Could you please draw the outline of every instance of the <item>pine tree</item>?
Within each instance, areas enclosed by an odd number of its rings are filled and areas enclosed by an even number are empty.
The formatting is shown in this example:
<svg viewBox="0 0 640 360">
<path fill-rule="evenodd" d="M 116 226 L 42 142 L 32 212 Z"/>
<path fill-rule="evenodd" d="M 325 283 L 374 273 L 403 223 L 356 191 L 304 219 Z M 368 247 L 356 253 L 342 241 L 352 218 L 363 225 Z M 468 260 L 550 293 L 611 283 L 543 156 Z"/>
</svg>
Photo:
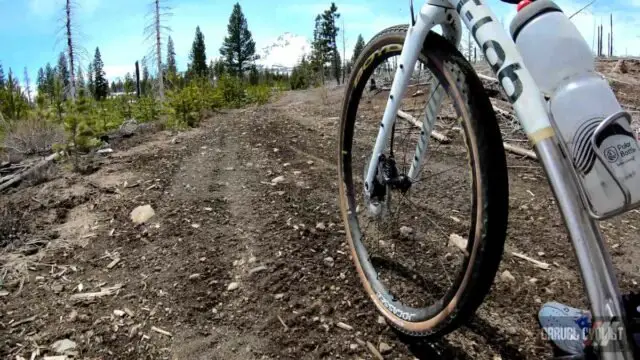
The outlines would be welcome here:
<svg viewBox="0 0 640 360">
<path fill-rule="evenodd" d="M 31 80 L 28 74 L 28 70 L 26 66 L 24 68 L 24 73 L 23 71 L 24 77 L 25 91 L 27 95 L 28 102 L 30 105 L 31 101 Z"/>
<path fill-rule="evenodd" d="M 150 95 L 151 91 L 151 82 L 150 84 L 151 79 L 150 72 L 147 63 L 146 57 L 143 57 L 142 62 L 142 72 L 141 91 L 143 95 Z M 168 72 L 170 76 L 173 73 L 168 68 Z M 168 77 L 171 78 L 171 76 Z"/>
<path fill-rule="evenodd" d="M 132 76 L 130 73 L 126 73 L 124 83 L 124 89 L 125 93 L 130 94 L 128 93 L 133 93 L 134 89 L 134 81 Z"/>
<path fill-rule="evenodd" d="M 337 6 L 332 1 L 330 8 L 322 13 L 322 30 L 321 35 L 326 41 L 329 58 L 330 59 L 334 77 L 335 77 L 339 85 L 340 81 L 340 73 L 341 69 L 340 62 L 340 57 L 337 45 L 337 35 L 340 29 L 336 26 L 336 20 L 341 16 L 337 11 Z"/>
<path fill-rule="evenodd" d="M 117 87 L 115 81 L 112 81 L 110 87 L 112 93 L 116 93 L 117 91 Z"/>
<path fill-rule="evenodd" d="M 226 72 L 225 62 L 221 59 L 217 59 L 214 64 L 213 67 L 213 72 L 214 76 L 218 79 Z"/>
<path fill-rule="evenodd" d="M 50 63 L 47 63 L 45 67 L 45 81 L 46 85 L 45 87 L 45 91 L 49 96 L 53 104 L 54 98 L 54 93 L 55 79 L 57 78 L 55 69 L 52 67 Z"/>
<path fill-rule="evenodd" d="M 327 60 L 328 46 L 327 41 L 323 35 L 323 19 L 321 15 L 317 15 L 315 19 L 314 35 L 314 39 L 312 45 L 312 51 L 311 62 L 313 67 L 318 74 L 320 74 L 322 84 L 324 84 L 325 68 Z"/>
<path fill-rule="evenodd" d="M 251 67 L 249 71 L 249 83 L 252 85 L 256 85 L 258 84 L 260 79 L 259 74 L 259 73 L 256 66 L 251 66 Z"/>
<path fill-rule="evenodd" d="M 220 49 L 220 53 L 225 59 L 225 64 L 229 72 L 237 76 L 242 77 L 246 71 L 258 57 L 255 54 L 255 43 L 249 30 L 246 18 L 242 12 L 240 4 L 236 3 L 229 19 L 229 23 L 227 27 L 228 35 L 224 40 L 222 47 Z"/>
<path fill-rule="evenodd" d="M 4 87 L 6 82 L 4 74 L 4 70 L 3 69 L 2 64 L 0 64 L 0 88 Z"/>
<path fill-rule="evenodd" d="M 354 47 L 352 59 L 351 59 L 354 64 L 355 62 L 362 52 L 365 46 L 365 43 L 363 38 L 361 34 L 360 34 L 357 39 L 356 43 Z"/>
<path fill-rule="evenodd" d="M 86 85 L 83 72 L 81 66 L 78 66 L 78 68 L 76 72 L 76 87 L 79 95 L 81 89 L 85 89 Z M 84 95 L 86 95 L 86 92 L 84 92 Z"/>
<path fill-rule="evenodd" d="M 36 83 L 36 88 L 39 96 L 41 96 L 47 93 L 47 85 L 45 72 L 43 68 L 39 68 Z"/>
<path fill-rule="evenodd" d="M 197 26 L 194 40 L 192 45 L 192 49 L 189 57 L 191 61 L 189 65 L 189 70 L 192 75 L 203 77 L 207 75 L 206 50 L 204 39 L 204 36 L 200 30 L 199 26 Z"/>
<path fill-rule="evenodd" d="M 68 67 L 68 63 L 67 58 L 64 52 L 61 52 L 59 56 L 57 68 L 57 76 L 61 79 L 63 87 L 64 98 L 66 98 L 66 94 L 69 88 L 70 82 L 70 77 Z"/>
<path fill-rule="evenodd" d="M 87 72 L 87 89 L 90 96 L 95 98 L 95 74 L 93 66 L 93 62 L 88 65 Z"/>
<path fill-rule="evenodd" d="M 100 52 L 97 46 L 95 53 L 93 66 L 95 87 L 95 91 L 94 98 L 97 100 L 103 100 L 107 97 L 109 89 L 108 82 L 106 78 L 106 75 L 103 69 L 104 67 Z"/>
<path fill-rule="evenodd" d="M 167 73 L 174 76 L 177 74 L 176 54 L 175 52 L 174 43 L 171 37 L 171 36 L 168 37 L 167 50 Z"/>
</svg>

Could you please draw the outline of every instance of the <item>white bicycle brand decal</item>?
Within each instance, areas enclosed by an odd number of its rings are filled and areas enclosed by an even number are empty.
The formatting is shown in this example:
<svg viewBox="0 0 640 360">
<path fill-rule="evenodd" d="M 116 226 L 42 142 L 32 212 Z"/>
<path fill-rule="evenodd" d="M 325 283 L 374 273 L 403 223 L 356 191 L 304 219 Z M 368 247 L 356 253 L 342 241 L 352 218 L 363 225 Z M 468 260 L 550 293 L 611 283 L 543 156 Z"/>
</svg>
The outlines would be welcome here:
<svg viewBox="0 0 640 360">
<path fill-rule="evenodd" d="M 516 71 L 523 68 L 521 64 L 516 62 L 503 67 L 506 59 L 506 54 L 503 48 L 496 39 L 488 39 L 481 44 L 482 48 L 487 60 L 492 68 L 497 73 L 498 78 L 511 102 L 514 103 L 519 99 L 523 92 L 523 84 Z M 489 16 L 483 16 L 477 12 L 481 10 L 484 5 L 480 0 L 460 0 L 457 5 L 456 9 L 460 16 L 467 19 L 471 27 L 471 33 L 478 44 L 480 42 L 477 37 L 477 32 L 486 25 L 492 23 L 493 19 Z M 511 89 L 505 88 L 504 83 L 505 78 L 511 82 Z M 470 6 L 462 13 L 462 9 L 467 3 L 471 3 L 476 6 Z"/>
<path fill-rule="evenodd" d="M 407 321 L 411 321 L 416 315 L 415 313 L 411 313 L 403 311 L 398 308 L 392 304 L 379 292 L 376 293 L 377 296 L 381 301 L 383 305 L 395 315 L 403 320 Z"/>
</svg>

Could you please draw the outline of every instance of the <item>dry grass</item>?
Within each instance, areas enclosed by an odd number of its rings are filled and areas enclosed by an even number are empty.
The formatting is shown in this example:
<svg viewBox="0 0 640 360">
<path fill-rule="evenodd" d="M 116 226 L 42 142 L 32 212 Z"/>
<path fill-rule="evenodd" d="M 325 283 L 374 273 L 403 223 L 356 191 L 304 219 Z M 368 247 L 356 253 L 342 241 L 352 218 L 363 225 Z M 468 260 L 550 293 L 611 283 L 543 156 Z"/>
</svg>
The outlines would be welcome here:
<svg viewBox="0 0 640 360">
<path fill-rule="evenodd" d="M 46 120 L 32 118 L 23 120 L 11 121 L 0 119 L 0 134 L 5 134 L 0 146 L 9 154 L 22 156 L 36 154 L 41 154 L 50 152 L 54 144 L 64 142 L 65 137 L 64 130 L 60 125 L 54 124 Z"/>
</svg>

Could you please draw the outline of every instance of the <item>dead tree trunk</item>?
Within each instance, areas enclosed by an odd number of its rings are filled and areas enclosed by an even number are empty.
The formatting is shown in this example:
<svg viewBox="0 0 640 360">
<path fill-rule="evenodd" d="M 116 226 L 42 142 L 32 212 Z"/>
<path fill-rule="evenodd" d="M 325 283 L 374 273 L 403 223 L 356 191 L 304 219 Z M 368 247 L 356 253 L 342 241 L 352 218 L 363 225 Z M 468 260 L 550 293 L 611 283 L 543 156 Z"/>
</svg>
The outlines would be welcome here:
<svg viewBox="0 0 640 360">
<path fill-rule="evenodd" d="M 162 64 L 161 37 L 160 11 L 160 0 L 155 0 L 155 21 L 156 43 L 156 49 L 157 63 L 158 73 L 159 95 L 161 103 L 164 99 L 164 84 Z"/>
<path fill-rule="evenodd" d="M 69 61 L 70 69 L 69 67 L 70 77 L 70 85 L 69 94 L 72 101 L 75 101 L 76 95 L 75 63 L 75 55 L 73 39 L 72 32 L 72 0 L 66 0 L 65 7 L 65 12 L 66 16 L 65 27 L 67 42 L 67 49 Z"/>
</svg>

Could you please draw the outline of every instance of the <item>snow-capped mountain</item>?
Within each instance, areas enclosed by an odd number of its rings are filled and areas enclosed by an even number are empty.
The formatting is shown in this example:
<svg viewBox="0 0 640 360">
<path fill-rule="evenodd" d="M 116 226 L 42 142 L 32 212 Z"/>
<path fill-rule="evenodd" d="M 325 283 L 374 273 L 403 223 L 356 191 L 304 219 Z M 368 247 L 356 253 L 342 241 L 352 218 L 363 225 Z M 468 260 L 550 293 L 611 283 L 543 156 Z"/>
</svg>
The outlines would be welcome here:
<svg viewBox="0 0 640 360">
<path fill-rule="evenodd" d="M 278 37 L 274 42 L 267 46 L 262 48 L 259 52 L 260 58 L 257 62 L 257 66 L 277 70 L 290 71 L 300 60 L 302 55 L 311 53 L 311 45 L 308 38 L 287 32 Z"/>
</svg>

